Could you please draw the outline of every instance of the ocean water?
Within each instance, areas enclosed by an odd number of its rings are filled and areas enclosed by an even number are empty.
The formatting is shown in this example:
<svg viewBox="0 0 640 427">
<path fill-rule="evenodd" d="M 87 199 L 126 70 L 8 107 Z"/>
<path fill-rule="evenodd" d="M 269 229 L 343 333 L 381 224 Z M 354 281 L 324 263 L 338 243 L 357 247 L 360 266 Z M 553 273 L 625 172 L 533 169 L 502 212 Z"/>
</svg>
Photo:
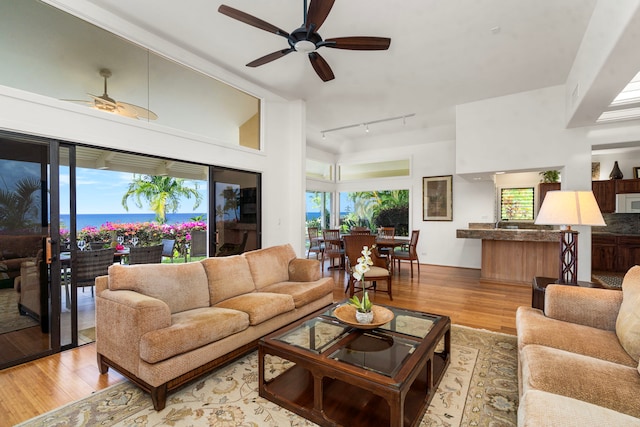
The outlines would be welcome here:
<svg viewBox="0 0 640 427">
<path fill-rule="evenodd" d="M 114 223 L 129 223 L 150 222 L 155 219 L 155 214 L 151 213 L 126 213 L 122 214 L 78 214 L 76 219 L 77 225 L 77 229 L 80 230 L 85 227 L 90 226 L 99 227 L 107 222 Z M 189 222 L 194 217 L 201 215 L 206 219 L 206 213 L 175 213 L 173 214 L 167 214 L 167 223 L 170 224 Z M 69 228 L 70 224 L 70 215 L 64 215 L 61 216 L 61 228 Z"/>
</svg>

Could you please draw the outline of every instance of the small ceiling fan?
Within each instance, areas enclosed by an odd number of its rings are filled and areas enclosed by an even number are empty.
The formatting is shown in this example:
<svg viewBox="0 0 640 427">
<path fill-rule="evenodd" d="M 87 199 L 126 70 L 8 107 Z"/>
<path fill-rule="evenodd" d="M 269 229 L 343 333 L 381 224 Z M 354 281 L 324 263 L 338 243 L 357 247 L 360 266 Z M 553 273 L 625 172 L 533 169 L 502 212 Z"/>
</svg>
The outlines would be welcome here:
<svg viewBox="0 0 640 427">
<path fill-rule="evenodd" d="M 336 78 L 326 60 L 316 51 L 322 47 L 352 50 L 387 50 L 390 45 L 390 38 L 360 36 L 323 39 L 318 32 L 333 7 L 335 0 L 311 0 L 307 10 L 307 1 L 304 0 L 303 25 L 290 33 L 251 15 L 222 4 L 218 9 L 219 12 L 232 18 L 255 27 L 278 35 L 287 39 L 289 48 L 271 53 L 246 64 L 249 68 L 260 66 L 282 57 L 292 52 L 307 53 L 312 66 L 320 78 L 326 82 Z"/>
<path fill-rule="evenodd" d="M 69 100 L 69 101 L 78 103 L 89 104 L 94 108 L 104 111 L 110 112 L 132 118 L 139 119 L 155 120 L 159 117 L 154 112 L 139 106 L 133 104 L 117 101 L 109 96 L 107 90 L 107 80 L 112 74 L 109 69 L 100 69 L 99 73 L 104 79 L 104 93 L 100 96 L 88 93 L 89 96 L 94 99 L 92 101 L 78 100 Z"/>
</svg>

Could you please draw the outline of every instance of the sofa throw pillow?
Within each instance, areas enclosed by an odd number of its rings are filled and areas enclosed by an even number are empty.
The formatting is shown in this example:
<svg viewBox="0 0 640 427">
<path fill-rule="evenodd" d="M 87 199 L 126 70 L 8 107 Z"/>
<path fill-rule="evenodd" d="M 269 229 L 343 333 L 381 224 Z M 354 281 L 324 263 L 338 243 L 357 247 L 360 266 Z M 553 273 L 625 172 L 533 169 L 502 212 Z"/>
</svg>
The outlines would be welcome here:
<svg viewBox="0 0 640 427">
<path fill-rule="evenodd" d="M 640 361 L 640 266 L 634 266 L 628 271 L 623 280 L 622 288 L 623 296 L 623 300 L 618 315 L 616 323 L 616 334 L 621 344 L 627 353 L 636 361 Z"/>
<path fill-rule="evenodd" d="M 196 308 L 210 307 L 207 279 L 202 263 L 154 264 L 121 265 L 116 264 L 109 267 L 109 290 L 131 290 L 161 300 L 167 304 L 172 314 Z"/>
<path fill-rule="evenodd" d="M 205 269 L 208 281 L 211 305 L 242 294 L 253 292 L 256 290 L 251 274 L 247 260 L 243 257 L 239 255 L 233 256 L 207 258 L 201 261 Z"/>
<path fill-rule="evenodd" d="M 247 252 L 241 255 L 247 259 L 257 291 L 269 285 L 289 280 L 289 262 L 297 257 L 290 244 L 286 244 Z"/>
</svg>

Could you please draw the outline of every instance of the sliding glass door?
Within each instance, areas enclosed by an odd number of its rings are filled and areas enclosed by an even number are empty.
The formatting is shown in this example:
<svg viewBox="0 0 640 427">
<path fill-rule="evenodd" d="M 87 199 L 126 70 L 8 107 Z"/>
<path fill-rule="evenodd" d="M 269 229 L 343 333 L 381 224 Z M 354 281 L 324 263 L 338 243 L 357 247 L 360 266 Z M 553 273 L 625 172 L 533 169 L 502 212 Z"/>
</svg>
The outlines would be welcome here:
<svg viewBox="0 0 640 427">
<path fill-rule="evenodd" d="M 60 348 L 59 334 L 60 298 L 60 262 L 58 258 L 57 238 L 50 238 L 58 235 L 57 225 L 58 205 L 58 142 L 25 137 L 7 133 L 0 133 L 0 349 L 0 368 L 10 366 L 48 354 Z"/>
</svg>

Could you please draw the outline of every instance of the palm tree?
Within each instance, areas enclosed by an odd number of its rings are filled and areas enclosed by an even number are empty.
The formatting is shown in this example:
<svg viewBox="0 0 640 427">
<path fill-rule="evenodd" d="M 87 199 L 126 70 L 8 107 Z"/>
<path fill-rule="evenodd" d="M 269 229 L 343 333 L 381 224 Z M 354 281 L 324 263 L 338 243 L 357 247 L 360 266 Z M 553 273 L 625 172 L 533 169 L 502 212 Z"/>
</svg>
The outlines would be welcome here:
<svg viewBox="0 0 640 427">
<path fill-rule="evenodd" d="M 9 230 L 26 229 L 38 223 L 39 207 L 40 198 L 38 191 L 42 188 L 39 180 L 35 178 L 23 178 L 16 183 L 16 187 L 14 191 L 4 190 L 0 190 L 0 229 Z"/>
<path fill-rule="evenodd" d="M 122 202 L 123 207 L 128 211 L 128 207 L 127 203 L 128 199 L 134 197 L 136 206 L 142 208 L 142 203 L 141 199 L 145 199 L 156 216 L 156 220 L 161 223 L 166 223 L 166 213 L 173 213 L 177 211 L 180 205 L 180 197 L 185 197 L 190 200 L 192 196 L 196 199 L 193 208 L 194 210 L 200 205 L 202 198 L 198 191 L 198 184 L 196 183 L 194 188 L 186 186 L 184 179 L 165 176 L 143 175 L 134 175 L 133 181 L 130 183 L 127 191 L 123 197 Z"/>
</svg>

